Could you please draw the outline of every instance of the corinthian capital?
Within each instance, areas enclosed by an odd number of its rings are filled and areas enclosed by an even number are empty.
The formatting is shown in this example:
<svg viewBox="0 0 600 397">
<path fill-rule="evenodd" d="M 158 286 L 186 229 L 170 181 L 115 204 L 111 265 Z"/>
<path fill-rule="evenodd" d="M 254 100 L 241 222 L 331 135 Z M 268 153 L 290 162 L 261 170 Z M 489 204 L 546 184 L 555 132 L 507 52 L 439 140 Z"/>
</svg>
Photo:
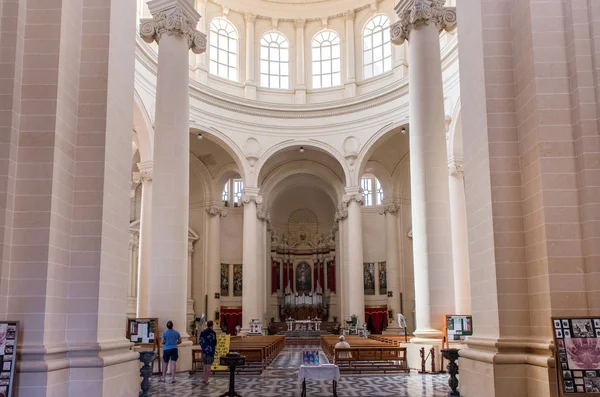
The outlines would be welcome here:
<svg viewBox="0 0 600 397">
<path fill-rule="evenodd" d="M 246 23 L 253 23 L 256 21 L 257 17 L 257 15 L 253 13 L 245 13 L 244 15 L 244 19 Z"/>
<path fill-rule="evenodd" d="M 396 204 L 395 203 L 392 203 L 385 205 L 380 213 L 381 215 L 390 214 L 395 214 L 399 211 L 400 207 Z"/>
<path fill-rule="evenodd" d="M 136 183 L 140 183 L 144 184 L 152 181 L 152 171 L 151 169 L 149 170 L 145 170 L 138 172 L 133 173 L 133 182 Z"/>
<path fill-rule="evenodd" d="M 306 23 L 306 20 L 304 19 L 295 19 L 294 22 L 296 28 L 304 28 Z"/>
<path fill-rule="evenodd" d="M 262 205 L 261 207 L 257 212 L 257 218 L 261 220 L 265 221 L 269 223 L 271 222 L 270 214 L 268 213 L 266 209 L 262 208 Z"/>
<path fill-rule="evenodd" d="M 451 176 L 457 176 L 463 178 L 464 178 L 464 170 L 462 164 L 454 162 L 451 162 L 448 167 L 450 177 Z"/>
<path fill-rule="evenodd" d="M 207 214 L 211 216 L 218 216 L 225 217 L 227 216 L 227 212 L 223 207 L 217 206 L 209 206 L 211 207 L 207 207 L 206 210 Z"/>
<path fill-rule="evenodd" d="M 189 0 L 153 0 L 147 3 L 153 18 L 143 19 L 140 22 L 140 34 L 143 40 L 149 43 L 156 41 L 158 44 L 163 35 L 178 35 L 187 40 L 188 46 L 194 53 L 200 54 L 206 51 L 206 35 L 196 30 L 196 26 L 200 18 L 200 16 L 194 8 Z"/>
<path fill-rule="evenodd" d="M 360 204 L 362 205 L 364 202 L 364 198 L 362 194 L 361 193 L 357 193 L 355 194 L 347 194 L 342 197 L 342 204 L 343 202 L 344 206 L 349 206 L 350 202 L 355 201 Z"/>
<path fill-rule="evenodd" d="M 243 205 L 246 205 L 250 203 L 254 203 L 258 206 L 262 204 L 262 196 L 260 196 L 256 194 L 249 194 L 247 193 L 242 195 L 241 201 Z"/>
<path fill-rule="evenodd" d="M 439 31 L 453 29 L 456 25 L 456 12 L 455 7 L 444 7 L 445 0 L 400 0 L 395 9 L 396 12 L 400 19 L 399 21 L 391 25 L 390 29 L 392 42 L 398 45 L 402 44 L 409 39 L 410 32 L 414 28 L 424 24 L 434 24 Z"/>
<path fill-rule="evenodd" d="M 349 10 L 343 13 L 343 16 L 345 20 L 354 20 L 356 15 L 354 10 L 352 9 L 353 10 Z"/>
</svg>

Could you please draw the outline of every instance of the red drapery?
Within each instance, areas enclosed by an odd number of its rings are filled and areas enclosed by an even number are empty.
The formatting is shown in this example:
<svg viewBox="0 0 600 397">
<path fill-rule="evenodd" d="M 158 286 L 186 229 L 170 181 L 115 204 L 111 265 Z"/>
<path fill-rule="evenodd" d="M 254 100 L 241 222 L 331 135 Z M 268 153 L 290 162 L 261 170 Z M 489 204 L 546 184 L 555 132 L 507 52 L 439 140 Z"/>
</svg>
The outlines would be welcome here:
<svg viewBox="0 0 600 397">
<path fill-rule="evenodd" d="M 365 321 L 373 334 L 381 334 L 382 330 L 386 328 L 387 322 L 387 306 L 378 306 L 376 307 L 365 307 Z"/>
<path fill-rule="evenodd" d="M 319 277 L 321 288 L 323 289 L 323 293 L 325 289 L 324 268 L 325 264 L 324 262 L 320 262 L 319 271 Z"/>
<path fill-rule="evenodd" d="M 272 294 L 276 294 L 277 292 L 277 283 L 278 279 L 277 270 L 277 261 L 273 260 L 275 261 L 272 261 L 272 277 L 271 292 Z"/>
<path fill-rule="evenodd" d="M 282 287 L 285 292 L 286 287 L 287 289 L 289 277 L 288 270 L 288 266 L 287 262 L 284 262 L 283 265 L 283 271 L 284 279 L 283 277 L 284 284 Z"/>
<path fill-rule="evenodd" d="M 313 289 L 315 292 L 317 287 L 318 281 L 318 274 L 319 262 L 317 261 L 314 266 L 313 271 Z"/>
<path fill-rule="evenodd" d="M 288 278 L 291 290 L 292 290 L 292 293 L 295 289 L 294 282 L 293 264 L 289 262 L 288 266 L 288 270 L 289 274 Z"/>
<path fill-rule="evenodd" d="M 330 291 L 335 293 L 336 292 L 335 271 L 335 260 L 333 259 L 328 262 L 327 276 L 328 282 L 328 287 Z"/>
<path fill-rule="evenodd" d="M 241 327 L 242 317 L 242 308 L 238 307 L 232 307 L 228 308 L 223 306 L 220 311 L 220 327 L 222 328 L 223 324 L 225 324 L 227 328 L 227 333 L 231 335 L 236 335 L 235 326 L 240 325 Z"/>
</svg>

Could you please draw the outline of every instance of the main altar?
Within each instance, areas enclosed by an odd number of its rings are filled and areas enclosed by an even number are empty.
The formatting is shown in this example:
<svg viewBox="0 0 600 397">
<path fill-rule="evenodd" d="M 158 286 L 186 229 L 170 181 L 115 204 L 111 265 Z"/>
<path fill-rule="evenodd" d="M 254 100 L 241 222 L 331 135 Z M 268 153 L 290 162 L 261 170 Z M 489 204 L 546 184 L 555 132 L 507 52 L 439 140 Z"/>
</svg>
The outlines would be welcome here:
<svg viewBox="0 0 600 397">
<path fill-rule="evenodd" d="M 287 331 L 304 332 L 321 331 L 320 327 L 322 322 L 321 320 L 317 318 L 313 320 L 295 320 L 290 318 L 286 320 L 287 326 Z"/>
</svg>

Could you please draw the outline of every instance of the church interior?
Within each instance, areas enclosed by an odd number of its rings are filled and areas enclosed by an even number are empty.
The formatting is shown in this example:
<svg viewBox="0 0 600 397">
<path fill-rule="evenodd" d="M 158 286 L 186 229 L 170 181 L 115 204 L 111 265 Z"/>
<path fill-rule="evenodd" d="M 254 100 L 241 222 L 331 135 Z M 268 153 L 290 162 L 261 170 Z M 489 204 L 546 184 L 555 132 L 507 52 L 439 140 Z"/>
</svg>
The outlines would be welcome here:
<svg viewBox="0 0 600 397">
<path fill-rule="evenodd" d="M 233 373 L 238 393 L 245 396 L 376 396 L 557 397 L 571 394 L 600 395 L 600 3 L 589 0 L 0 0 L 0 397 L 225 396 Z M 165 382 L 169 320 L 180 337 L 173 383 Z M 216 333 L 212 357 L 204 338 L 210 328 Z M 201 373 L 209 365 L 211 381 L 203 383 Z"/>
</svg>

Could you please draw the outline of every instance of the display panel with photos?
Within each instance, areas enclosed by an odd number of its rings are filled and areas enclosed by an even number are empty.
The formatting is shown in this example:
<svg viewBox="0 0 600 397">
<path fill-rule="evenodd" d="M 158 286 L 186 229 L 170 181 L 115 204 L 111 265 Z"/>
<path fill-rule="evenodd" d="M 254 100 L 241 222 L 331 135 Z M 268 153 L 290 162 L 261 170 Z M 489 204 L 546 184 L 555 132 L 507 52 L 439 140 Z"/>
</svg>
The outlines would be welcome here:
<svg viewBox="0 0 600 397">
<path fill-rule="evenodd" d="M 579 317 L 575 318 L 552 318 L 553 330 L 556 349 L 561 391 L 565 394 L 584 394 L 600 396 L 600 318 L 587 317 Z"/>
<path fill-rule="evenodd" d="M 1 321 L 0 324 L 0 397 L 6 397 L 13 396 L 13 382 L 16 363 L 16 349 L 17 345 L 19 322 Z"/>
<path fill-rule="evenodd" d="M 129 318 L 127 326 L 127 338 L 132 342 L 138 344 L 153 344 L 155 341 L 155 334 L 157 330 L 157 323 L 158 319 L 154 318 Z"/>
<path fill-rule="evenodd" d="M 461 341 L 465 337 L 473 335 L 473 323 L 472 316 L 458 315 L 446 315 L 446 325 L 447 341 Z"/>
</svg>

